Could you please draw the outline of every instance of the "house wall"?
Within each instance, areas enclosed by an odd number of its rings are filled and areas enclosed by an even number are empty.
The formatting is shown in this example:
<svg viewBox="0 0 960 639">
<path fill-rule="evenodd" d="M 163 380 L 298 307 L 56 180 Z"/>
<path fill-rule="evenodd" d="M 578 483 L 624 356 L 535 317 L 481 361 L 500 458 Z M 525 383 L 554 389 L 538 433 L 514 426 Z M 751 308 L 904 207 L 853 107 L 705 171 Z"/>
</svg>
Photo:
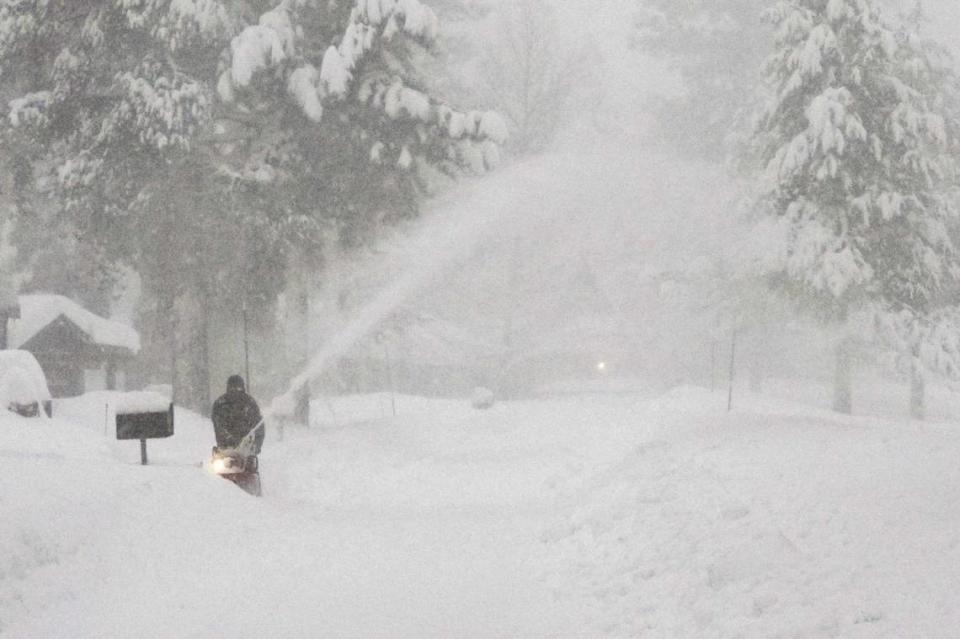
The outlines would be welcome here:
<svg viewBox="0 0 960 639">
<path fill-rule="evenodd" d="M 73 397 L 84 394 L 84 376 L 82 366 L 61 351 L 51 350 L 37 350 L 32 352 L 37 359 L 46 377 L 51 394 L 54 398 Z"/>
<path fill-rule="evenodd" d="M 61 317 L 20 347 L 32 353 L 36 358 L 44 372 L 52 397 L 58 398 L 79 396 L 88 391 L 105 389 L 107 385 L 106 363 L 108 356 L 101 348 L 89 343 L 86 335 L 73 323 Z M 123 376 L 118 374 L 117 388 L 122 389 L 121 380 Z"/>
<path fill-rule="evenodd" d="M 83 369 L 84 383 L 84 392 L 107 390 L 106 375 L 106 368 L 104 367 L 93 369 Z"/>
<path fill-rule="evenodd" d="M 126 383 L 126 376 L 123 368 L 117 368 L 114 373 L 114 381 L 113 388 L 110 387 L 106 363 L 96 368 L 88 368 L 83 370 L 84 384 L 84 392 L 88 392 L 106 390 L 115 390 L 122 391 L 127 390 Z"/>
</svg>

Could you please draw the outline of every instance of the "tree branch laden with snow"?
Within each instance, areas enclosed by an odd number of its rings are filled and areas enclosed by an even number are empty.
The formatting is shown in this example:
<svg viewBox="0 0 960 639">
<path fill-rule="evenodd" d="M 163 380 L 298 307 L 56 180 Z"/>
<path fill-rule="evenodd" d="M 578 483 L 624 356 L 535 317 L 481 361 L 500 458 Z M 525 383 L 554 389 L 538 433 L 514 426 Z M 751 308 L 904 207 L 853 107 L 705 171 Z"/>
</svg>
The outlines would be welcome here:
<svg viewBox="0 0 960 639">
<path fill-rule="evenodd" d="M 440 24 L 434 12 L 418 0 L 356 0 L 336 44 L 328 46 L 315 67 L 305 50 L 314 45 L 309 34 L 301 36 L 296 5 L 284 1 L 261 16 L 258 24 L 246 27 L 232 40 L 230 66 L 219 78 L 218 93 L 224 102 L 236 102 L 240 91 L 248 90 L 259 74 L 286 74 L 287 93 L 305 116 L 320 124 L 326 111 L 342 109 L 353 101 L 383 114 L 390 120 L 411 122 L 428 127 L 456 145 L 475 142 L 481 146 L 475 151 L 458 151 L 455 155 L 463 157 L 475 152 L 482 161 L 465 163 L 481 170 L 491 167 L 499 161 L 499 153 L 486 142 L 501 146 L 509 135 L 503 118 L 495 112 L 461 112 L 409 85 L 399 76 L 386 77 L 381 73 L 365 75 L 363 71 L 370 59 L 379 54 L 383 47 L 403 36 L 429 46 L 437 39 Z M 409 169 L 420 145 L 413 139 L 390 148 L 400 167 Z M 387 149 L 382 140 L 374 140 L 370 146 L 371 161 L 379 162 Z"/>
</svg>

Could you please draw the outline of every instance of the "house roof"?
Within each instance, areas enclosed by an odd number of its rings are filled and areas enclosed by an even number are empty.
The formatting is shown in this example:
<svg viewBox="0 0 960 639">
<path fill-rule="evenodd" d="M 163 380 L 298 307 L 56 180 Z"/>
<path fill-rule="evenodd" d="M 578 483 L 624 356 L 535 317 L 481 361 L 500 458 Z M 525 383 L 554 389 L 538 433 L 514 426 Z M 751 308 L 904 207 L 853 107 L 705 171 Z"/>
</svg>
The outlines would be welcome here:
<svg viewBox="0 0 960 639">
<path fill-rule="evenodd" d="M 140 340 L 138 332 L 128 325 L 101 317 L 87 310 L 77 303 L 61 295 L 45 294 L 19 295 L 20 311 L 20 319 L 10 321 L 10 330 L 9 343 L 11 348 L 20 348 L 41 331 L 62 316 L 71 322 L 87 335 L 92 343 L 101 346 L 125 348 L 135 354 L 140 351 Z"/>
</svg>

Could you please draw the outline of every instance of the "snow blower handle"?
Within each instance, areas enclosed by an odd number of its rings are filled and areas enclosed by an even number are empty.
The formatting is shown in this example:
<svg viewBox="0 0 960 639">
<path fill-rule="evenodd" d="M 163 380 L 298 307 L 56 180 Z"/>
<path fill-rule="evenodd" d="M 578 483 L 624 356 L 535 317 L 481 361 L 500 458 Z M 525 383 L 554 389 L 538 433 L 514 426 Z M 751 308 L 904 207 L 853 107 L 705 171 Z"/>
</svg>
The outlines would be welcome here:
<svg viewBox="0 0 960 639">
<path fill-rule="evenodd" d="M 257 430 L 263 428 L 265 424 L 264 419 L 262 419 L 245 435 L 236 448 L 236 450 L 245 456 L 252 456 L 254 455 L 253 451 L 254 439 Z"/>
</svg>

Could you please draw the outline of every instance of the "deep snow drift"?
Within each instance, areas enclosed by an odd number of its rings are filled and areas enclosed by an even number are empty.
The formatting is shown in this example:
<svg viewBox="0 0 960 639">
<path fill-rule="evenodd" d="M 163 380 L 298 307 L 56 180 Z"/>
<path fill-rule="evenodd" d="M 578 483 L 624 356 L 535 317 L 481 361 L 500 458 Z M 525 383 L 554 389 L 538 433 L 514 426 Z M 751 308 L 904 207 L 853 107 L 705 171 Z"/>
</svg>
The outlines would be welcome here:
<svg viewBox="0 0 960 639">
<path fill-rule="evenodd" d="M 740 397 L 739 409 L 728 415 L 721 395 L 689 387 L 656 397 L 618 387 L 617 392 L 499 405 L 480 412 L 464 402 L 396 397 L 397 417 L 384 396 L 337 398 L 315 404 L 315 428 L 268 434 L 263 460 L 265 498 L 256 500 L 199 467 L 213 439 L 209 422 L 179 410 L 175 438 L 150 443 L 152 466 L 140 467 L 137 444 L 105 438 L 103 397 L 93 396 L 59 407 L 72 421 L 0 417 L 0 636 L 7 637 L 619 637 L 763 637 L 950 636 L 960 619 L 952 597 L 960 586 L 960 528 L 953 497 L 960 480 L 960 435 L 949 425 L 890 422 L 877 418 L 843 418 L 780 400 Z"/>
</svg>

